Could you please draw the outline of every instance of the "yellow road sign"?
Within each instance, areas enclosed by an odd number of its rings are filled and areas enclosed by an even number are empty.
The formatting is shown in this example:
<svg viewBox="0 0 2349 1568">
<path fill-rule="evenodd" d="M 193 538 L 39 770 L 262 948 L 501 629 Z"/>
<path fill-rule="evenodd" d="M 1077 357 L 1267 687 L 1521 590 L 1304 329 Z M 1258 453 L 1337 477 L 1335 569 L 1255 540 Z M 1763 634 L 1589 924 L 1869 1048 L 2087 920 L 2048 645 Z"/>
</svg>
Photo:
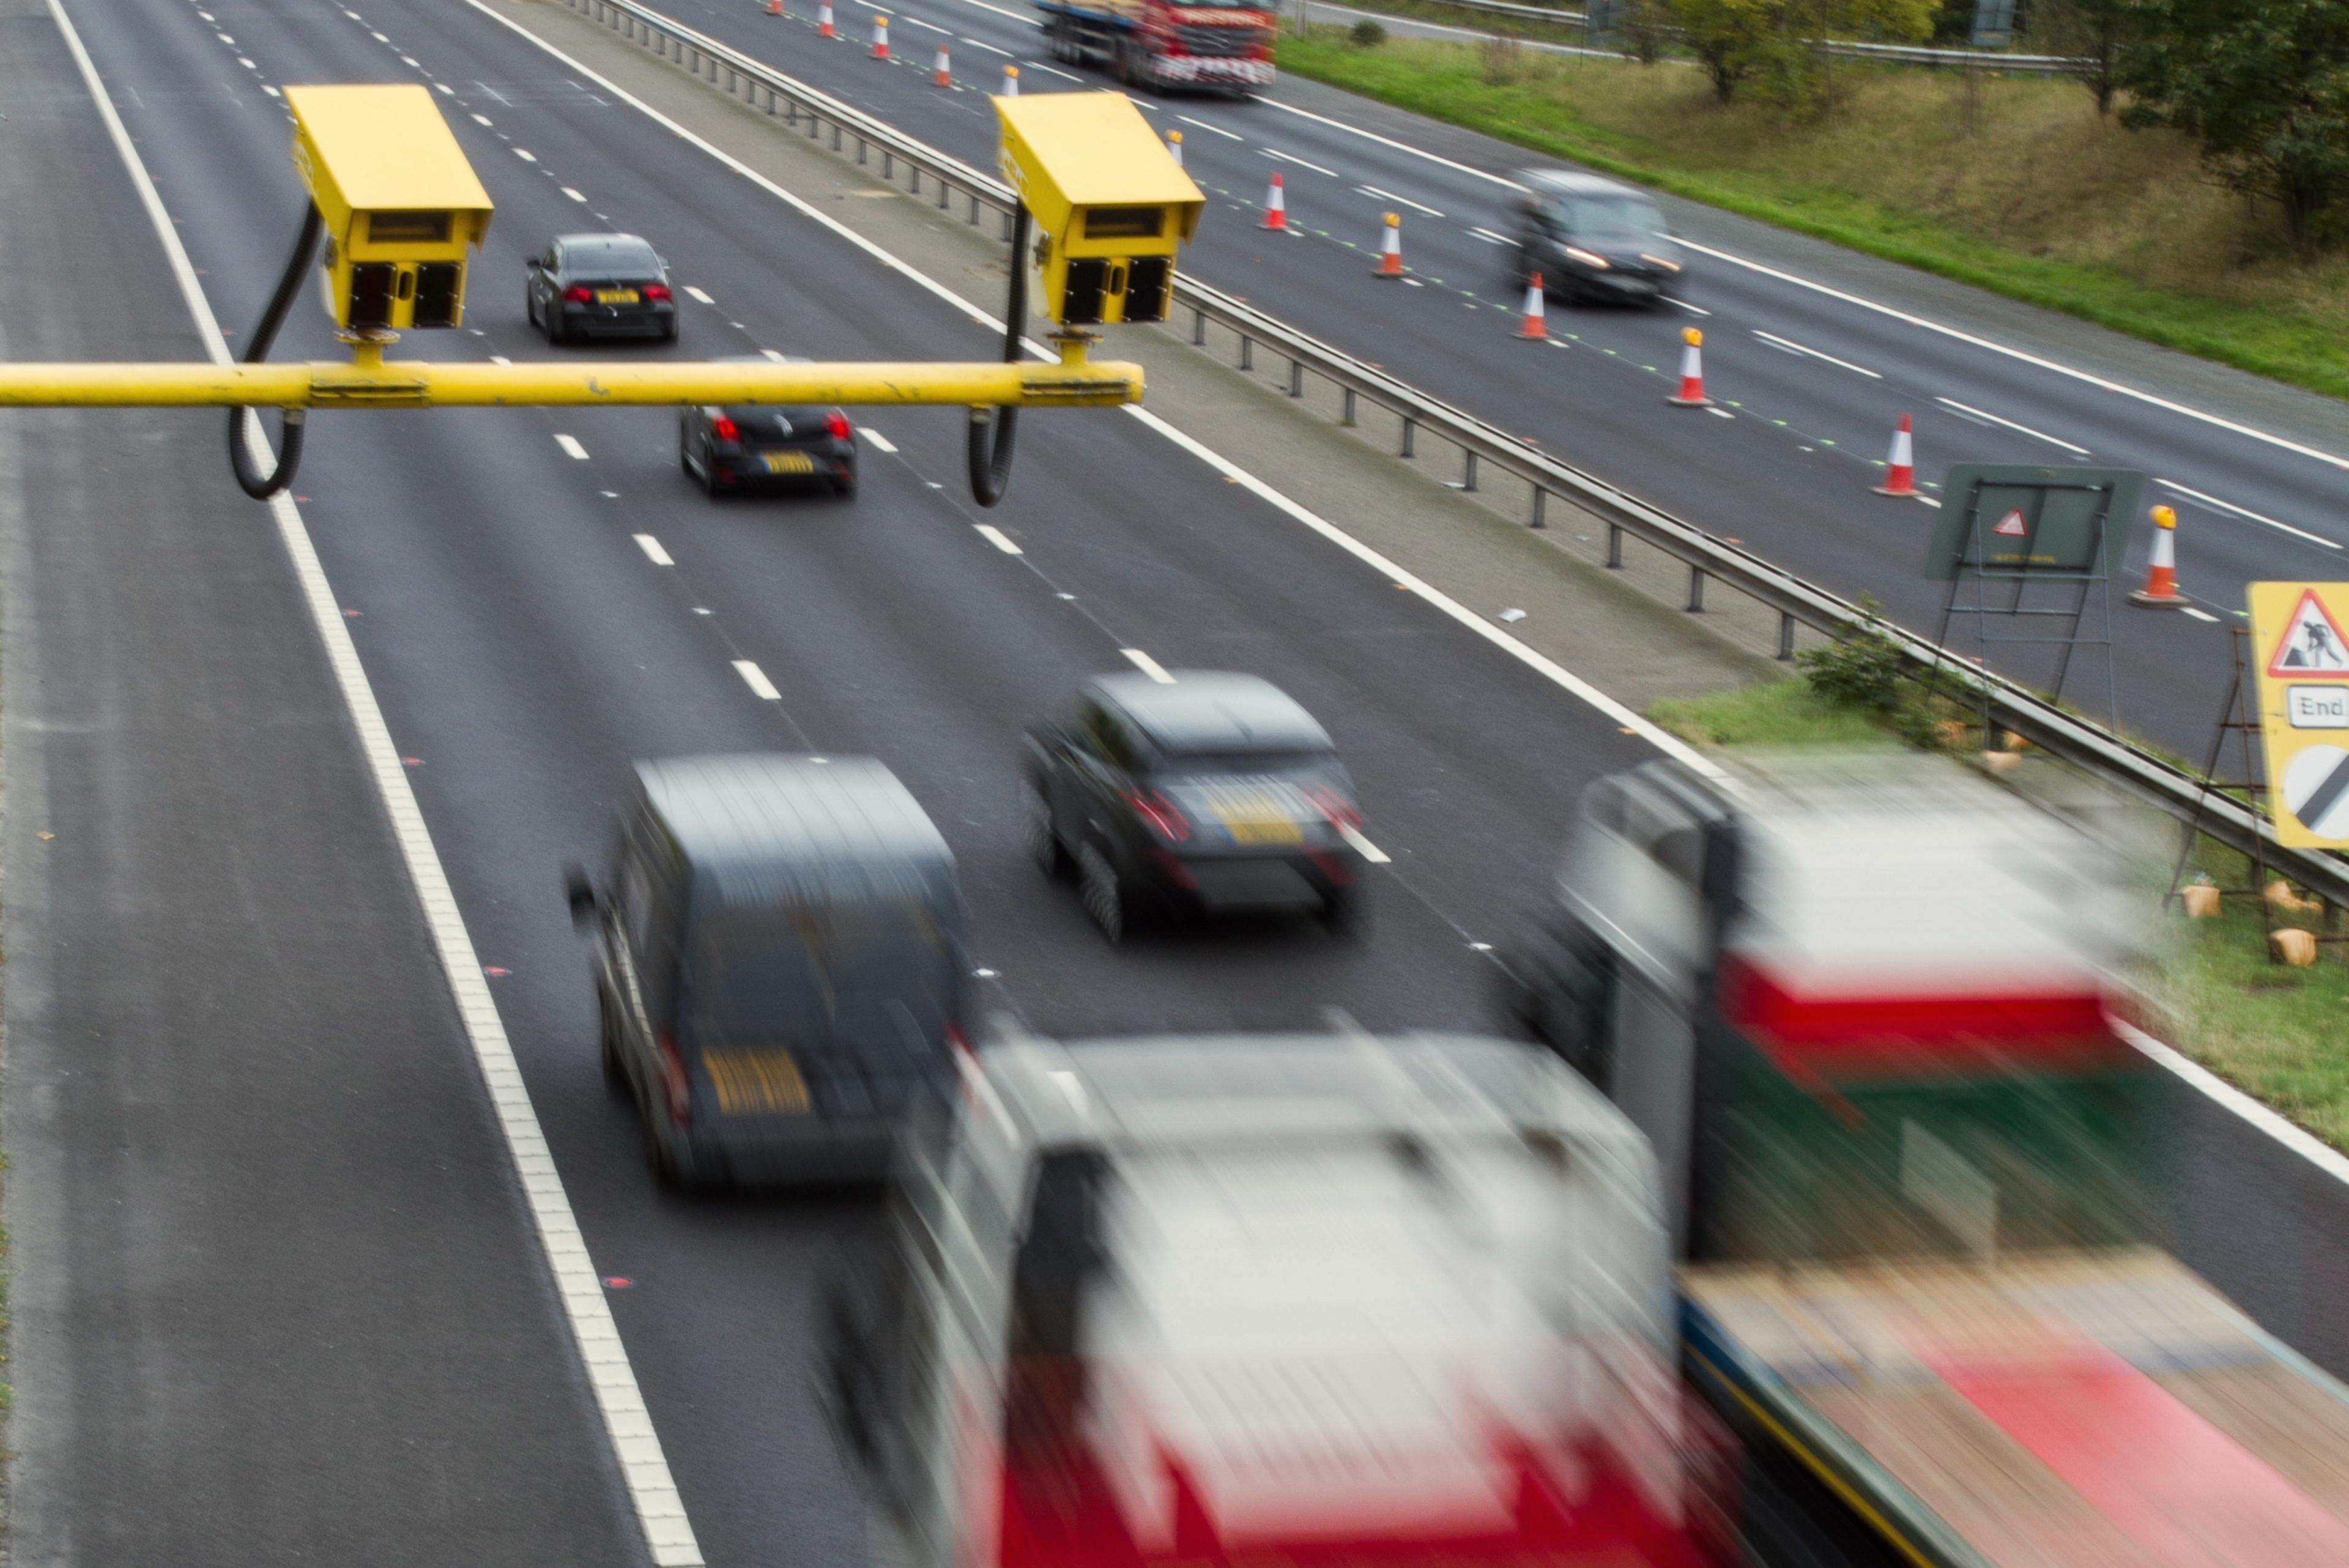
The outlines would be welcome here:
<svg viewBox="0 0 2349 1568">
<path fill-rule="evenodd" d="M 2268 784 L 2281 845 L 2294 847 L 2349 847 L 2349 583 L 2256 582 L 2248 587 Z"/>
</svg>

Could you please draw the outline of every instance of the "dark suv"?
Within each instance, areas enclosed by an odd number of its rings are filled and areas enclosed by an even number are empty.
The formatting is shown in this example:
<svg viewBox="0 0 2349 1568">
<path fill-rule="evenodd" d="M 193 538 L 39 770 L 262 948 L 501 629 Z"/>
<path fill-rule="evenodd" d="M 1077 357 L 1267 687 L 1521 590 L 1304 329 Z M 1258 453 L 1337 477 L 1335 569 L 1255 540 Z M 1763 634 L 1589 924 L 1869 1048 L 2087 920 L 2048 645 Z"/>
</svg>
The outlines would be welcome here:
<svg viewBox="0 0 2349 1568">
<path fill-rule="evenodd" d="M 1686 263 L 1682 249 L 1666 234 L 1663 213 L 1645 192 L 1597 176 L 1557 171 L 1522 171 L 1517 176 L 1525 190 L 1512 200 L 1512 226 L 1517 245 L 1516 270 L 1520 282 L 1538 272 L 1547 292 L 1568 298 L 1609 299 L 1652 306 L 1684 275 Z"/>
<path fill-rule="evenodd" d="M 1362 838 L 1351 780 L 1325 731 L 1301 706 L 1266 680 L 1242 674 L 1177 670 L 1166 682 L 1135 673 L 1096 678 L 1081 688 L 1070 719 L 1031 729 L 1026 748 L 1027 840 L 1043 869 L 1056 877 L 1074 869 L 1085 913 L 1111 941 L 1119 940 L 1138 917 L 1168 911 L 1311 910 L 1334 930 L 1352 930 L 1361 919 Z"/>
</svg>

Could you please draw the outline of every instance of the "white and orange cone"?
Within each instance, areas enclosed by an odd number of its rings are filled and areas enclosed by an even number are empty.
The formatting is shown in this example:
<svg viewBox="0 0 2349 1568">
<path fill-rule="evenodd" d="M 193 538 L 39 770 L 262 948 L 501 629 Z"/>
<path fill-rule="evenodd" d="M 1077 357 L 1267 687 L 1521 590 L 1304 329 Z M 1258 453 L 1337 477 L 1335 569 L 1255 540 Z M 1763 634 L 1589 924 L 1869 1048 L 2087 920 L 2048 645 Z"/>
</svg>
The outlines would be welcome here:
<svg viewBox="0 0 2349 1568">
<path fill-rule="evenodd" d="M 1385 279 L 1400 279 L 1404 274 L 1401 253 L 1399 213 L 1389 212 L 1384 214 L 1380 259 L 1374 270 L 1374 277 Z"/>
<path fill-rule="evenodd" d="M 1888 462 L 1885 483 L 1874 488 L 1876 493 L 1891 497 L 1910 498 L 1917 495 L 1914 474 L 1911 415 L 1903 412 L 1893 435 Z"/>
<path fill-rule="evenodd" d="M 1008 65 L 1003 67 L 1003 78 L 1000 96 L 1016 98 L 1019 94 L 1019 67 L 1015 65 Z"/>
<path fill-rule="evenodd" d="M 951 86 L 952 82 L 948 47 L 942 41 L 937 47 L 934 66 L 933 81 L 936 86 L 943 88 Z"/>
<path fill-rule="evenodd" d="M 1184 166 L 1183 136 L 1180 130 L 1167 132 L 1168 150 L 1175 164 L 1179 167 Z"/>
<path fill-rule="evenodd" d="M 1701 358 L 1702 331 L 1692 327 L 1684 329 L 1682 335 L 1684 345 L 1681 369 L 1679 391 L 1666 400 L 1674 406 L 1702 408 L 1712 406 L 1712 400 L 1704 393 Z"/>
<path fill-rule="evenodd" d="M 833 15 L 831 0 L 819 0 L 818 14 L 818 30 L 820 37 L 830 38 L 835 36 Z"/>
<path fill-rule="evenodd" d="M 1538 341 L 1546 340 L 1546 288 L 1542 275 L 1537 271 L 1529 276 L 1522 312 L 1520 327 L 1515 335 L 1519 340 Z"/>
<path fill-rule="evenodd" d="M 876 13 L 874 19 L 871 57 L 876 60 L 885 61 L 891 58 L 887 32 L 888 21 L 886 16 Z"/>
<path fill-rule="evenodd" d="M 2152 507 L 2150 515 L 2155 531 L 2146 587 L 2129 594 L 2130 602 L 2147 607 L 2181 607 L 2191 601 L 2178 589 L 2175 539 L 2176 514 L 2168 504 Z"/>
<path fill-rule="evenodd" d="M 1279 171 L 1271 173 L 1265 217 L 1259 227 L 1268 231 L 1287 232 L 1287 219 L 1283 175 Z"/>
</svg>

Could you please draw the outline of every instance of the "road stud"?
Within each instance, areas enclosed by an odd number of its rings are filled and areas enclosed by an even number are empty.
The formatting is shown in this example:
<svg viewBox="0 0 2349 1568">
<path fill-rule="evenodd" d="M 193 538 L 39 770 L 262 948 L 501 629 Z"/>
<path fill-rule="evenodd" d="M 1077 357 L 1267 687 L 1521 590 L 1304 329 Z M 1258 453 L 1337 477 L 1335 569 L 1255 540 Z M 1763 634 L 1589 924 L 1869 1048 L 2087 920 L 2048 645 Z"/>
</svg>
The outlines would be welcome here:
<svg viewBox="0 0 2349 1568">
<path fill-rule="evenodd" d="M 1678 392 L 1666 400 L 1669 403 L 1679 407 L 1707 408 L 1713 405 L 1703 389 L 1701 353 L 1702 333 L 1692 326 L 1682 331 L 1683 347 Z"/>
</svg>

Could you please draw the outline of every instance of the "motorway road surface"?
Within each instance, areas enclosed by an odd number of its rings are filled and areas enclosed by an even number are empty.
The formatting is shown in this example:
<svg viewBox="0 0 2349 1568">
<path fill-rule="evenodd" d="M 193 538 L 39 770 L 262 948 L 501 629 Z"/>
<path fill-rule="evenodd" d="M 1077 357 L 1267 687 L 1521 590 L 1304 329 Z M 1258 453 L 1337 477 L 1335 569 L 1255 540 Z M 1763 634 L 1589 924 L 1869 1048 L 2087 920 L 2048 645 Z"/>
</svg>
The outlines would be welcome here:
<svg viewBox="0 0 2349 1568">
<path fill-rule="evenodd" d="M 1483 1015 L 1483 940 L 1539 892 L 1559 824 L 1585 783 L 1654 753 L 1123 413 L 1030 416 L 1009 501 L 982 520 L 963 497 L 957 413 L 872 410 L 860 499 L 710 505 L 676 471 L 674 421 L 657 410 L 323 415 L 314 423 L 299 508 L 448 877 L 599 1276 L 700 1547 L 712 1563 L 858 1562 L 863 1521 L 805 1385 L 811 1299 L 829 1259 L 870 1239 L 862 1199 L 683 1201 L 657 1193 L 595 1063 L 587 970 L 559 893 L 562 861 L 599 858 L 629 758 L 711 748 L 874 752 L 903 775 L 956 847 L 974 908 L 988 1002 L 1048 1033 L 1312 1025 L 1334 1004 L 1373 1029 L 1456 1024 Z M 630 1561 L 645 1550 L 416 904 L 268 518 L 222 475 L 217 415 L 131 413 L 10 419 L 8 833 L 11 1211 L 18 1278 L 16 1561 Z M 521 321 L 521 258 L 555 231 L 607 224 L 656 236 L 689 297 L 684 355 L 768 348 L 864 359 L 990 353 L 984 328 L 460 2 L 81 0 L 68 5 L 222 323 L 243 331 L 277 272 L 298 215 L 280 83 L 429 80 L 500 208 L 474 286 L 472 331 L 431 338 L 435 357 L 547 354 Z M 1131 648 L 1164 665 L 1248 668 L 1299 695 L 1346 747 L 1382 850 L 1371 937 L 1350 947 L 1302 924 L 1161 936 L 1112 953 L 1019 853 L 1013 766 L 1019 726 Z M 10 357 L 200 353 L 140 207 L 39 4 L 0 0 L 16 157 L 5 162 L 8 223 L 0 325 Z M 2326 1190 L 2277 1203 L 2301 1179 L 2196 1109 L 2189 1234 L 2221 1236 L 2241 1254 L 2222 1284 L 2336 1366 L 2349 1358 L 2316 1329 L 2348 1279 Z M 317 317 L 301 310 L 280 357 L 333 353 Z"/>
<path fill-rule="evenodd" d="M 2120 594 L 2139 585 L 2148 543 L 2137 536 L 2112 613 L 2119 715 L 2126 725 L 2193 755 L 2208 744 L 2229 671 L 2226 633 L 2248 580 L 2348 576 L 2349 420 L 2338 401 L 2279 387 L 1674 198 L 1661 202 L 1693 254 L 1675 306 L 1656 311 L 1552 304 L 1547 348 L 1512 337 L 1522 306 L 1506 207 L 1512 171 L 1549 160 L 1288 76 L 1248 100 L 1135 91 L 1154 126 L 1175 132 L 1210 207 L 1184 264 L 1193 274 L 1651 501 L 1842 594 L 1872 591 L 1905 625 L 1934 631 L 1945 590 L 1920 576 L 1933 511 L 1873 495 L 1899 414 L 1913 415 L 1920 480 L 1931 483 L 1955 461 L 2137 467 L 2157 478 L 2147 496 L 2178 509 L 2184 586 L 2200 601 L 2193 616 L 2128 609 Z M 979 166 L 993 167 L 996 121 L 987 97 L 1016 63 L 1026 92 L 1105 86 L 1106 78 L 1050 59 L 1030 9 L 1004 0 L 892 0 L 892 64 L 869 58 L 871 0 L 839 0 L 837 38 L 817 36 L 812 0 L 792 0 L 781 18 L 750 0 L 663 0 L 653 6 Z M 1712 414 L 1668 408 L 1684 325 L 1702 328 Z M 1410 285 L 1372 280 L 1382 211 L 1400 213 Z M 2098 718 L 2106 711 L 2101 656 L 2077 660 L 2064 694 Z M 1284 176 L 1289 237 L 1258 227 L 1272 173 Z M 2037 363 L 2068 365 L 2210 415 L 2200 419 Z M 2009 649 L 1996 661 L 2028 680 L 2048 678 L 2048 649 Z M 934 49 L 944 39 L 962 88 L 931 85 Z M 1973 621 L 1961 618 L 1951 645 L 1977 651 Z M 2004 621 L 1992 636 L 2047 635 Z"/>
</svg>

